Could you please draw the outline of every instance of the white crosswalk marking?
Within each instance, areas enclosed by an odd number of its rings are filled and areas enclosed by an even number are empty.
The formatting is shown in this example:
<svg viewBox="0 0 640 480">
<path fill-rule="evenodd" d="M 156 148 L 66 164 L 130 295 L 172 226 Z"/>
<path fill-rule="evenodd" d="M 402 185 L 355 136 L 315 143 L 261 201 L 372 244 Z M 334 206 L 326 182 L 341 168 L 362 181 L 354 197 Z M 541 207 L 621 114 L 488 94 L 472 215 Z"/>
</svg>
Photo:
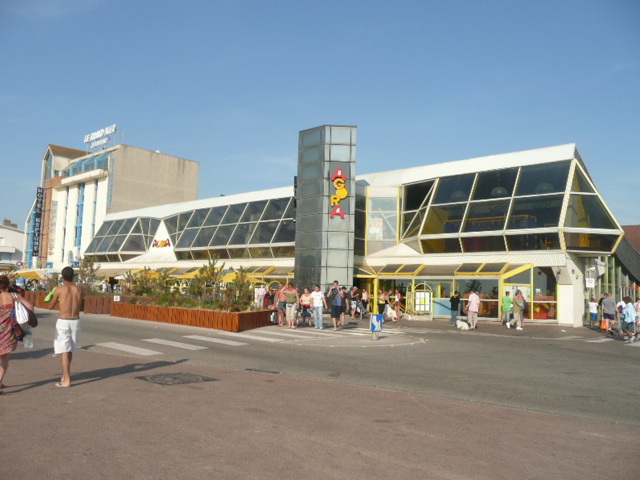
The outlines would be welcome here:
<svg viewBox="0 0 640 480">
<path fill-rule="evenodd" d="M 611 338 L 600 338 L 602 339 L 592 340 L 587 340 L 586 343 L 602 343 L 612 341 L 614 340 Z"/>
<path fill-rule="evenodd" d="M 212 337 L 197 335 L 188 335 L 183 337 L 186 338 L 203 341 L 216 343 L 233 346 L 241 346 L 250 345 L 247 343 L 230 340 L 216 338 Z"/>
<path fill-rule="evenodd" d="M 195 351 L 198 350 L 202 350 L 207 349 L 207 347 L 196 345 L 178 342 L 156 338 L 150 339 L 144 339 L 143 341 L 157 344 L 169 346 L 182 349 Z"/>
<path fill-rule="evenodd" d="M 155 351 L 143 348 L 136 347 L 124 344 L 113 342 L 108 342 L 104 343 L 100 343 L 95 345 L 116 350 L 143 356 L 162 355 L 162 352 Z"/>
<path fill-rule="evenodd" d="M 299 334 L 289 333 L 285 331 L 276 331 L 266 330 L 262 330 L 258 333 L 277 336 L 281 336 L 291 338 L 309 339 L 308 333 L 303 335 Z"/>
<path fill-rule="evenodd" d="M 271 338 L 266 338 L 254 335 L 239 333 L 230 332 L 222 331 L 216 331 L 215 334 L 225 335 L 229 335 L 238 338 L 251 339 L 260 341 L 271 342 L 269 343 L 280 342 L 284 340 Z"/>
</svg>

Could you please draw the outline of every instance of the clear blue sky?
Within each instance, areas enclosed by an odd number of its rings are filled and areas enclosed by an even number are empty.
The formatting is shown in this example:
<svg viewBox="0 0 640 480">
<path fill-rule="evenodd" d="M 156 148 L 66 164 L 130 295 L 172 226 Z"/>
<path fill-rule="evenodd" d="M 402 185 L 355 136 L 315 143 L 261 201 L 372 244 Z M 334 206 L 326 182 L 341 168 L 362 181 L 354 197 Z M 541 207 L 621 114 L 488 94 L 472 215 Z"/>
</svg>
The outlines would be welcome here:
<svg viewBox="0 0 640 480">
<path fill-rule="evenodd" d="M 47 144 L 84 149 L 84 135 L 116 123 L 127 144 L 201 162 L 199 198 L 291 185 L 296 172 L 298 131 L 324 124 L 358 125 L 358 173 L 368 173 L 576 142 L 601 194 L 622 224 L 639 224 L 640 170 L 640 4 L 639 0 L 485 1 L 259 0 L 0 0 L 0 164 L 3 173 L 0 194 L 0 215 L 22 225 L 34 197 Z"/>
</svg>

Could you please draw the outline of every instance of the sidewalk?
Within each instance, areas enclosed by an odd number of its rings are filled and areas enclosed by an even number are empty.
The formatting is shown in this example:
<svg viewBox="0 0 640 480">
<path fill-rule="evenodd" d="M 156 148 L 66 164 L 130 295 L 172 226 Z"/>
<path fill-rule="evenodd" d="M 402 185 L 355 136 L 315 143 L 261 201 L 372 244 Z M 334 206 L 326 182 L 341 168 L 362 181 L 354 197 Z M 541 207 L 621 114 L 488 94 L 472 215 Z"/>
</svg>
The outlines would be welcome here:
<svg viewBox="0 0 640 480">
<path fill-rule="evenodd" d="M 0 396 L 3 432 L 3 478 L 30 479 L 284 479 L 288 478 L 370 480 L 375 478 L 414 479 L 509 479 L 528 478 L 565 479 L 639 478 L 640 466 L 620 453 L 619 446 L 636 444 L 639 433 L 637 429 L 521 410 L 394 391 L 274 375 L 193 366 L 185 362 L 148 361 L 85 351 L 74 354 L 73 388 L 54 388 L 60 374 L 60 358 L 51 358 L 50 347 L 27 351 L 20 348 L 12 357 L 5 392 Z M 149 382 L 159 375 L 171 375 L 168 380 L 201 380 L 194 383 L 166 385 Z M 523 331 L 538 335 L 552 335 L 553 327 L 530 327 Z M 438 322 L 424 322 L 425 330 L 452 328 Z M 408 322 L 412 328 L 421 328 L 421 322 Z M 493 327 L 481 325 L 483 331 Z"/>
</svg>

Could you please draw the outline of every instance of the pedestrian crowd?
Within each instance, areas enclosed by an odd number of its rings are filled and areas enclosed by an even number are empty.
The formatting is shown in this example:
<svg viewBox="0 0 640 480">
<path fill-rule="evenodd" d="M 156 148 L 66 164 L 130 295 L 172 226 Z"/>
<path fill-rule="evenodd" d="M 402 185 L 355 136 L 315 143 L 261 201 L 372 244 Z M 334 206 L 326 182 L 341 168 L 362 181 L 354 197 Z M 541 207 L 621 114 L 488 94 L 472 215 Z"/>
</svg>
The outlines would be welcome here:
<svg viewBox="0 0 640 480">
<path fill-rule="evenodd" d="M 617 304 L 612 294 L 606 292 L 597 303 L 593 297 L 589 303 L 590 319 L 591 326 L 613 337 L 621 337 L 628 343 L 632 343 L 640 339 L 640 333 L 637 328 L 640 321 L 640 298 L 634 303 L 630 296 L 624 296 Z"/>
</svg>

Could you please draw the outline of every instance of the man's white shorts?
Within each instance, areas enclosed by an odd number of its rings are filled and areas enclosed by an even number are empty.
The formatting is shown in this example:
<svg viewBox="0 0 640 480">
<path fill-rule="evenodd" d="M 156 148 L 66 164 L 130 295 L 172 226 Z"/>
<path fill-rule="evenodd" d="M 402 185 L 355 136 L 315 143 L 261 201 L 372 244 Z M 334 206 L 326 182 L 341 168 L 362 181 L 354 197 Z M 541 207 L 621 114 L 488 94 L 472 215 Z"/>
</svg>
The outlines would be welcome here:
<svg viewBox="0 0 640 480">
<path fill-rule="evenodd" d="M 81 323 L 80 319 L 71 320 L 63 319 L 58 319 L 56 325 L 56 333 L 54 341 L 54 353 L 58 354 L 70 352 L 73 353 L 77 352 L 79 339 L 79 333 L 81 329 Z"/>
</svg>

